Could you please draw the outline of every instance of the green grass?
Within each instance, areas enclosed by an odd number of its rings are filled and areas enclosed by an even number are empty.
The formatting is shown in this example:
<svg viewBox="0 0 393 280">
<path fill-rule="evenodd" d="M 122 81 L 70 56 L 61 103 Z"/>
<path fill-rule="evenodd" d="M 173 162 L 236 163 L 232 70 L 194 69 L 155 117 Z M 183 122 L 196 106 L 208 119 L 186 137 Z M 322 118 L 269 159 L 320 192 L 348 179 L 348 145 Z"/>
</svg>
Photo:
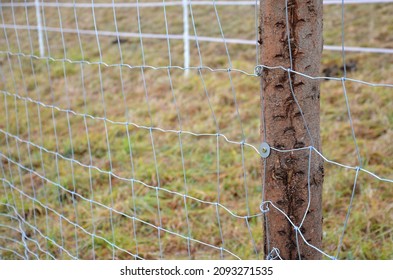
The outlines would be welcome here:
<svg viewBox="0 0 393 280">
<path fill-rule="evenodd" d="M 263 259 L 263 235 L 261 218 L 250 218 L 247 223 L 213 204 L 219 199 L 220 203 L 236 215 L 258 214 L 262 191 L 260 158 L 252 148 L 229 143 L 218 137 L 219 157 L 216 136 L 198 136 L 153 130 L 115 123 L 128 121 L 143 126 L 200 133 L 217 133 L 217 128 L 232 141 L 242 141 L 243 130 L 247 142 L 258 147 L 260 119 L 259 79 L 236 72 L 217 72 L 191 70 L 186 78 L 182 69 L 160 70 L 134 68 L 61 62 L 64 52 L 60 33 L 49 33 L 50 56 L 58 61 L 0 54 L 0 89 L 11 94 L 2 93 L 0 100 L 0 129 L 36 145 L 28 145 L 14 137 L 0 133 L 0 153 L 36 173 L 31 173 L 2 157 L 0 176 L 11 182 L 15 189 L 4 183 L 0 191 L 0 213 L 16 216 L 13 210 L 3 204 L 14 205 L 21 217 L 31 225 L 22 224 L 27 236 L 28 256 L 46 258 L 45 251 L 57 258 L 79 257 L 84 259 L 133 258 L 127 252 L 137 253 L 141 258 L 156 259 L 162 257 L 170 259 L 189 259 L 209 259 L 221 258 L 220 251 L 205 244 L 224 248 L 244 259 Z M 352 210 L 339 259 L 393 259 L 393 223 L 392 184 L 380 181 L 360 171 Z M 385 87 L 374 87 L 345 81 L 356 136 L 361 154 L 363 167 L 380 176 L 392 179 L 393 145 L 392 89 Z M 331 160 L 354 166 L 358 164 L 341 81 L 323 81 L 321 87 L 321 135 L 324 155 Z M 323 251 L 335 256 L 351 195 L 355 171 L 326 163 L 323 199 L 324 224 Z M 345 45 L 393 48 L 391 16 L 393 5 L 346 5 Z M 99 36 L 100 50 L 93 35 L 81 35 L 82 54 L 76 34 L 64 34 L 66 58 L 73 61 L 99 62 L 101 50 L 102 61 L 108 64 L 120 63 L 119 48 L 112 37 Z M 356 70 L 348 73 L 348 77 L 377 83 L 392 83 L 393 59 L 391 55 L 348 53 L 345 59 L 356 62 Z M 226 38 L 255 39 L 254 9 L 250 7 L 217 7 Z M 199 36 L 221 37 L 213 7 L 194 6 L 194 21 Z M 341 10 L 339 6 L 325 6 L 324 35 L 325 44 L 341 45 Z M 157 67 L 170 65 L 166 40 L 143 39 L 145 64 Z M 12 52 L 38 55 L 37 33 L 18 30 L 19 48 L 15 31 L 7 28 L 8 45 Z M 229 68 L 224 44 L 199 42 L 203 65 L 213 68 Z M 254 46 L 228 45 L 232 67 L 252 73 L 255 66 L 255 50 Z M 165 21 L 162 7 L 140 10 L 142 33 L 165 33 Z M 132 66 L 143 65 L 139 38 L 129 38 L 121 47 L 124 63 Z M 138 33 L 136 9 L 116 9 L 118 30 Z M 0 219 L 0 230 L 0 235 L 20 240 L 18 220 L 2 215 Z M 98 30 L 115 31 L 112 9 L 95 9 Z M 342 54 L 325 51 L 321 69 L 336 69 L 334 76 L 341 77 Z M 168 30 L 173 34 L 182 32 L 181 7 L 167 7 Z M 183 65 L 182 41 L 170 40 L 171 65 Z M 79 29 L 94 29 L 91 9 L 77 10 Z M 76 28 L 73 9 L 63 8 L 61 13 L 63 28 Z M 45 8 L 46 26 L 59 27 L 58 11 L 54 8 Z M 23 245 L 0 238 L 0 245 L 24 255 Z M 24 8 L 15 8 L 16 24 L 27 25 Z M 191 66 L 199 66 L 198 49 L 191 43 Z M 4 22 L 13 24 L 11 9 L 3 7 Z M 35 25 L 35 10 L 28 9 L 29 23 Z M 2 30 L 0 40 L 3 51 L 9 49 Z M 0 258 L 16 258 L 14 254 L 2 250 Z M 139 182 L 152 186 L 159 186 L 167 191 L 147 187 Z M 15 94 L 38 102 L 15 98 Z M 229 259 L 234 257 L 223 251 L 223 257 Z M 195 241 L 186 241 L 189 234 Z M 66 113 L 67 108 L 78 114 Z M 28 42 L 33 42 L 33 53 Z M 85 113 L 96 118 L 85 118 Z M 114 122 L 103 122 L 104 117 Z M 32 201 L 26 195 L 37 198 Z"/>
</svg>

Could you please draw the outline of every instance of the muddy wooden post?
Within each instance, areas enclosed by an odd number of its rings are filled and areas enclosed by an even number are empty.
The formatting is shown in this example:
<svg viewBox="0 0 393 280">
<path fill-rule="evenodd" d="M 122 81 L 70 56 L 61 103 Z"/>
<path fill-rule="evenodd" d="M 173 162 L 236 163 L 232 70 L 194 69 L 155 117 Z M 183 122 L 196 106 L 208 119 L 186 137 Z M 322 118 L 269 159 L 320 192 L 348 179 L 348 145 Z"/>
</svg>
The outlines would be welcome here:
<svg viewBox="0 0 393 280">
<path fill-rule="evenodd" d="M 319 80 L 313 80 L 283 69 L 269 69 L 264 66 L 261 75 L 262 93 L 262 118 L 264 122 L 261 129 L 262 141 L 279 150 L 293 150 L 289 152 L 279 152 L 273 149 L 266 159 L 265 188 L 265 201 L 271 201 L 272 205 L 268 203 L 263 206 L 270 208 L 265 217 L 265 256 L 274 256 L 278 251 L 282 259 L 321 259 L 321 253 L 306 244 L 300 234 L 301 232 L 307 242 L 320 249 L 322 240 L 322 206 L 323 161 L 309 146 L 320 150 L 320 93 Z M 323 45 L 322 35 L 323 17 L 323 0 L 260 0 L 260 63 L 267 66 L 278 66 L 311 76 L 318 76 Z M 282 210 L 292 220 L 293 225 L 273 205 Z"/>
</svg>

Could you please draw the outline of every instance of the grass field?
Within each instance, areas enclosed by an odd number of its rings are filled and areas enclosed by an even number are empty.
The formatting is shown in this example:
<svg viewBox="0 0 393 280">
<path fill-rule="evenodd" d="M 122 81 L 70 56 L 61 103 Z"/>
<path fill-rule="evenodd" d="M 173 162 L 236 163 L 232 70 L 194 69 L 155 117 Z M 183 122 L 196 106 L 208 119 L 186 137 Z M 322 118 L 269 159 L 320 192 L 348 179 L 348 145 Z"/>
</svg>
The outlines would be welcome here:
<svg viewBox="0 0 393 280">
<path fill-rule="evenodd" d="M 191 40 L 191 67 L 187 76 L 182 69 L 167 66 L 183 66 L 183 40 L 147 39 L 129 38 L 71 33 L 45 32 L 45 57 L 39 58 L 38 35 L 36 30 L 0 28 L 0 176 L 3 182 L 0 191 L 0 258 L 7 259 L 22 257 L 36 258 L 127 259 L 136 257 L 147 259 L 212 259 L 225 258 L 264 259 L 262 219 L 259 207 L 262 197 L 261 159 L 252 147 L 240 144 L 242 140 L 257 148 L 260 140 L 260 78 L 238 71 L 212 71 L 208 69 L 237 69 L 253 74 L 256 63 L 256 48 L 251 45 L 228 44 L 229 61 L 224 43 L 199 42 L 199 50 Z M 393 184 L 378 180 L 364 172 L 359 172 L 352 210 L 339 259 L 393 259 Z M 374 87 L 357 82 L 345 81 L 362 167 L 384 178 L 393 179 L 393 110 L 392 87 Z M 99 8 L 92 8 L 46 7 L 42 10 L 43 24 L 48 27 L 87 30 L 121 32 L 163 34 L 182 34 L 182 6 L 149 8 L 116 8 Z M 359 165 L 351 130 L 342 81 L 324 80 L 321 85 L 321 121 L 322 151 L 325 157 L 336 162 L 352 166 Z M 350 201 L 356 171 L 325 162 L 325 176 L 323 198 L 323 251 L 335 256 Z M 389 4 L 345 5 L 345 45 L 350 46 L 393 48 L 393 5 Z M 216 12 L 213 6 L 193 6 L 189 34 L 221 38 L 220 23 L 226 38 L 255 39 L 255 7 L 218 6 Z M 374 83 L 393 84 L 393 56 L 385 54 L 346 53 L 347 77 Z M 341 5 L 329 5 L 324 8 L 324 45 L 341 45 Z M 6 1 L 0 2 L 1 25 L 37 26 L 34 7 L 1 7 Z M 342 53 L 324 51 L 321 76 L 341 77 L 343 73 Z"/>
</svg>

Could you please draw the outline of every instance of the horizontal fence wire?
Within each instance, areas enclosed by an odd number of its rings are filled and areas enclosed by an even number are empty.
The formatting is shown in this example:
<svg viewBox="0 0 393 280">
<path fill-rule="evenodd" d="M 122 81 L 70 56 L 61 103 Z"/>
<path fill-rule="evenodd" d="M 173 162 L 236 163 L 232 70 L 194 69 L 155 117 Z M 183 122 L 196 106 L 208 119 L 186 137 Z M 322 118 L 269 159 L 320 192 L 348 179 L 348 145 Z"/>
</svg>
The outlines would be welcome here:
<svg viewBox="0 0 393 280">
<path fill-rule="evenodd" d="M 164 1 L 160 2 L 149 2 L 127 3 L 98 3 L 94 2 L 90 3 L 79 3 L 47 2 L 40 2 L 38 6 L 47 7 L 89 8 L 93 7 L 96 8 L 133 8 L 138 7 L 142 8 L 149 7 L 177 6 L 181 6 L 183 2 L 181 1 Z M 209 6 L 207 5 L 216 6 L 250 6 L 259 5 L 259 1 L 221 1 L 219 0 L 215 1 L 213 0 L 209 1 L 197 0 L 192 1 L 186 1 L 187 4 L 191 4 L 194 6 Z M 368 4 L 389 3 L 393 3 L 393 0 L 345 0 L 343 4 Z M 3 7 L 33 7 L 37 4 L 29 2 L 23 3 L 3 3 Z M 342 0 L 324 0 L 323 3 L 325 5 L 335 5 L 342 4 Z"/>
<path fill-rule="evenodd" d="M 99 31 L 92 30 L 70 29 L 66 28 L 46 27 L 31 26 L 15 25 L 1 25 L 0 23 L 0 28 L 10 29 L 27 30 L 40 30 L 48 32 L 67 33 L 96 36 L 97 34 L 100 36 L 116 37 L 127 38 L 135 38 L 160 39 L 165 40 L 169 39 L 174 40 L 188 40 L 204 42 L 224 43 L 222 38 L 199 36 L 189 36 L 188 35 L 186 39 L 182 34 L 149 34 L 145 33 L 141 34 L 128 32 L 116 32 L 99 30 Z M 345 51 L 348 52 L 372 53 L 389 54 L 393 54 L 393 49 L 382 48 L 360 47 L 345 46 Z M 231 38 L 225 38 L 225 42 L 229 44 L 252 45 L 259 45 L 255 40 L 251 40 Z M 342 51 L 342 47 L 338 46 L 324 45 L 324 50 L 333 51 Z"/>
</svg>

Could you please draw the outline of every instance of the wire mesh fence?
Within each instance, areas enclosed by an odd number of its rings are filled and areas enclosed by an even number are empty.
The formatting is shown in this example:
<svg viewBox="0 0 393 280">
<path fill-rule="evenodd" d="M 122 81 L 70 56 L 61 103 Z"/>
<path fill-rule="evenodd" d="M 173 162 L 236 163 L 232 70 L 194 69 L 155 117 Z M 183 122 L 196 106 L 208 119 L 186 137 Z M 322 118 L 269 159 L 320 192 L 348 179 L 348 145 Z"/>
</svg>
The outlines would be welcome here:
<svg viewBox="0 0 393 280">
<path fill-rule="evenodd" d="M 321 79 L 321 126 L 322 150 L 313 146 L 285 149 L 271 145 L 272 153 L 290 153 L 303 152 L 323 159 L 325 166 L 323 247 L 319 248 L 306 241 L 299 225 L 292 223 L 298 237 L 327 258 L 392 258 L 392 169 L 393 161 L 391 97 L 393 85 L 391 81 L 393 40 L 390 34 L 393 5 L 385 1 L 326 1 L 325 11 L 325 50 L 321 76 L 313 77 L 281 65 L 265 65 L 259 54 L 259 1 L 131 1 L 127 3 L 112 1 L 1 1 L 0 6 L 0 136 L 0 163 L 2 187 L 0 191 L 0 257 L 6 259 L 247 259 L 280 258 L 280 248 L 270 248 L 269 254 L 264 254 L 263 226 L 264 216 L 274 209 L 292 222 L 291 217 L 277 204 L 264 200 L 265 182 L 260 148 L 261 106 L 260 97 L 264 95 L 256 68 L 277 69 L 309 79 Z"/>
</svg>

